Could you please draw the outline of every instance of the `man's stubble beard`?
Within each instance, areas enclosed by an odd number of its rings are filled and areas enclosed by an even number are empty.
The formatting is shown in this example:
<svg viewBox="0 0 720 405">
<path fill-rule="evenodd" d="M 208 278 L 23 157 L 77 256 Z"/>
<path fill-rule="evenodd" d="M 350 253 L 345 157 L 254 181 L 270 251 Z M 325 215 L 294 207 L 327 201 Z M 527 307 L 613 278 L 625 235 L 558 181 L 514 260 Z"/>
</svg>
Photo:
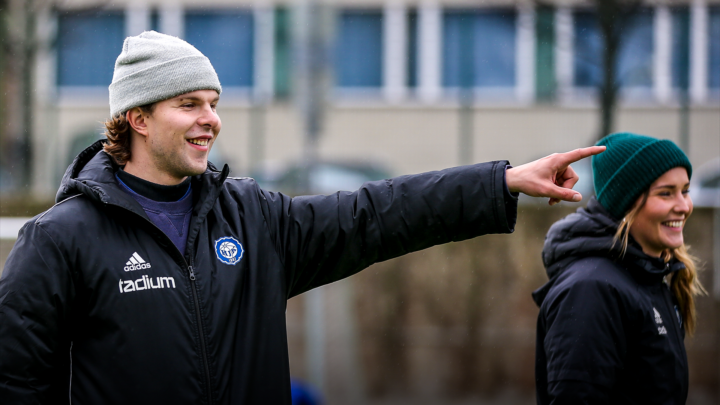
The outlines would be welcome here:
<svg viewBox="0 0 720 405">
<path fill-rule="evenodd" d="M 203 174 L 207 167 L 207 155 L 209 154 L 210 148 L 205 158 L 203 167 L 194 168 L 188 156 L 182 153 L 178 154 L 170 153 L 162 147 L 158 150 L 155 150 L 155 166 L 160 172 L 168 174 L 176 178 L 182 178 Z M 154 150 L 156 143 L 151 140 L 151 146 Z M 188 157 L 188 161 L 184 160 Z"/>
</svg>

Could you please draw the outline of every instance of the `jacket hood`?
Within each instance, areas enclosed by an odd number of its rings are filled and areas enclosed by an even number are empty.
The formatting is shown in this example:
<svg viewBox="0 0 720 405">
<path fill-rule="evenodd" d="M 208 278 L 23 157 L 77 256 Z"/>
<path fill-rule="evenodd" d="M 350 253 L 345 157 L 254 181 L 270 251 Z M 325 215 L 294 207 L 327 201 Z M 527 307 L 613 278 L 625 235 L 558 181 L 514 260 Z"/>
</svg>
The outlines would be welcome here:
<svg viewBox="0 0 720 405">
<path fill-rule="evenodd" d="M 103 151 L 104 141 L 99 140 L 88 147 L 77 155 L 64 174 L 58 191 L 56 195 L 56 204 L 72 196 L 79 194 L 83 194 L 94 200 L 102 202 L 106 202 L 111 198 L 109 194 L 113 194 L 112 190 L 116 188 L 109 185 L 115 185 L 114 173 L 119 167 L 110 156 Z"/>
<path fill-rule="evenodd" d="M 643 252 L 639 244 L 630 236 L 627 249 L 623 256 L 620 242 L 614 242 L 614 236 L 620 223 L 593 197 L 589 202 L 586 208 L 581 208 L 552 225 L 546 237 L 542 254 L 543 263 L 550 280 L 547 284 L 534 292 L 533 297 L 539 306 L 542 302 L 546 294 L 555 283 L 559 275 L 574 262 L 580 259 L 591 256 L 608 258 L 622 263 L 623 267 L 630 269 L 636 279 L 647 282 L 659 282 L 668 273 L 685 268 L 684 264 L 674 259 L 667 263 L 662 259 L 649 256 Z"/>
<path fill-rule="evenodd" d="M 115 179 L 115 172 L 121 167 L 103 149 L 105 141 L 100 139 L 77 155 L 64 174 L 58 191 L 56 195 L 56 204 L 75 195 L 82 194 L 98 202 L 119 206 L 138 213 L 145 217 L 144 212 L 137 202 L 126 192 L 119 187 Z M 211 205 L 221 190 L 222 184 L 228 176 L 229 170 L 228 164 L 220 172 L 212 163 L 208 161 L 208 167 L 204 173 L 193 177 L 192 184 L 195 190 L 200 190 L 196 198 L 204 202 L 202 206 Z"/>
</svg>

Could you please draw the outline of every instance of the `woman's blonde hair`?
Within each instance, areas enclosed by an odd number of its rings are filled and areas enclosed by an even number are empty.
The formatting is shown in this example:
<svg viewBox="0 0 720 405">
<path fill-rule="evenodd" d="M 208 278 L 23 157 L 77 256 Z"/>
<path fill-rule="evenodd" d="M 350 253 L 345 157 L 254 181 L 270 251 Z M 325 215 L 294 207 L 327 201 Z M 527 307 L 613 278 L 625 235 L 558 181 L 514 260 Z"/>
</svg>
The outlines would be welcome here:
<svg viewBox="0 0 720 405">
<path fill-rule="evenodd" d="M 662 257 L 665 262 L 669 262 L 673 257 L 684 264 L 686 268 L 676 272 L 672 277 L 670 285 L 671 290 L 678 302 L 681 316 L 682 316 L 684 329 L 688 335 L 692 336 L 695 330 L 696 324 L 696 312 L 694 296 L 707 293 L 706 292 L 697 275 L 696 258 L 688 252 L 688 248 L 684 243 L 680 247 L 663 251 Z M 614 242 L 621 241 L 621 255 L 624 255 L 627 249 L 631 226 L 646 203 L 648 198 L 648 191 L 641 196 L 641 200 L 630 209 L 622 221 L 617 230 L 614 238 Z"/>
</svg>

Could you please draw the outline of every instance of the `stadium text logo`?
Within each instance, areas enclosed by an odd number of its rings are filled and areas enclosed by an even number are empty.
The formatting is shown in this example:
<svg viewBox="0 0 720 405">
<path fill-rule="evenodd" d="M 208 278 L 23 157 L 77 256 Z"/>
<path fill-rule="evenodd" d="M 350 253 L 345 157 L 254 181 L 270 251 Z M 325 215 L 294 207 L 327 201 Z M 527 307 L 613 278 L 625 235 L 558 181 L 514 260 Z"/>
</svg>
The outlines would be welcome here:
<svg viewBox="0 0 720 405">
<path fill-rule="evenodd" d="M 156 277 L 154 279 L 144 274 L 141 278 L 134 280 L 119 280 L 119 285 L 120 293 L 125 293 L 153 289 L 176 288 L 175 282 L 173 277 Z"/>
</svg>

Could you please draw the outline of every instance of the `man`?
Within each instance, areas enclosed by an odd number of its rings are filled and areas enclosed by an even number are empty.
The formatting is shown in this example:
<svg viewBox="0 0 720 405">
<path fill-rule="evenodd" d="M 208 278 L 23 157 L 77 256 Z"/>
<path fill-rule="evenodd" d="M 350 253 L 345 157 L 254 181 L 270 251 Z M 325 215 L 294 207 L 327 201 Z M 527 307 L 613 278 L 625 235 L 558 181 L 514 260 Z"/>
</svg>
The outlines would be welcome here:
<svg viewBox="0 0 720 405">
<path fill-rule="evenodd" d="M 229 178 L 227 165 L 221 172 L 207 162 L 207 155 L 222 126 L 216 108 L 222 88 L 208 59 L 183 40 L 152 32 L 125 39 L 110 88 L 111 119 L 106 123 L 108 141 L 95 143 L 79 155 L 65 173 L 54 207 L 29 221 L 22 229 L 0 280 L 0 401 L 4 404 L 36 403 L 111 404 L 289 404 L 290 385 L 285 318 L 287 298 L 356 273 L 374 263 L 438 244 L 490 233 L 512 232 L 516 218 L 517 192 L 559 200 L 580 201 L 580 194 L 570 190 L 578 178 L 567 164 L 603 150 L 594 147 L 554 156 L 511 169 L 504 160 L 369 183 L 354 192 L 292 198 L 260 189 L 251 178 Z"/>
</svg>

